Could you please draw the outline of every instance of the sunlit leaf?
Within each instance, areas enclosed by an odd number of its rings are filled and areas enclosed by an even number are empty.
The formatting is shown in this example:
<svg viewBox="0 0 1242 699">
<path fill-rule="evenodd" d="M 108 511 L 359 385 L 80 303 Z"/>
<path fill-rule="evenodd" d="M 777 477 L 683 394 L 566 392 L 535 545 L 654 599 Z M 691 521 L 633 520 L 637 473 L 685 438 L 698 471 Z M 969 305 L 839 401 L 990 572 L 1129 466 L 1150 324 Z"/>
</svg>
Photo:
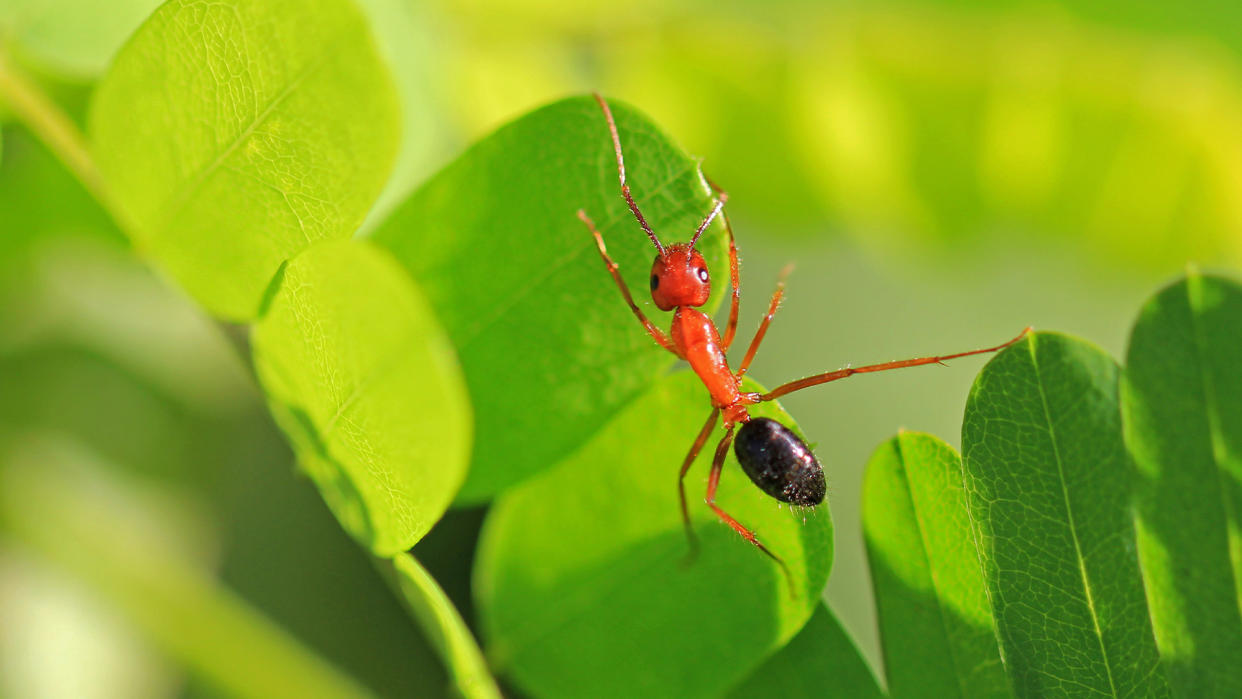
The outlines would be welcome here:
<svg viewBox="0 0 1242 699">
<path fill-rule="evenodd" d="M 336 241 L 313 247 L 289 263 L 267 313 L 256 326 L 253 336 L 255 365 L 273 411 L 298 452 L 299 460 L 347 531 L 378 555 L 389 556 L 412 547 L 443 513 L 464 478 L 469 454 L 470 426 L 468 402 L 452 350 L 418 290 L 387 253 L 360 241 Z"/>
<path fill-rule="evenodd" d="M 850 637 L 826 604 L 821 604 L 806 625 L 787 645 L 765 661 L 745 682 L 729 693 L 730 699 L 781 697 L 848 697 L 852 699 L 878 699 L 884 696 L 871 670 Z"/>
<path fill-rule="evenodd" d="M 832 561 L 832 522 L 826 504 L 813 511 L 794 511 L 765 495 L 748 480 L 730 453 L 721 479 L 718 505 L 757 532 L 761 540 L 788 564 L 798 590 L 792 596 L 779 567 L 716 518 L 701 500 L 715 440 L 711 440 L 687 478 L 690 508 L 703 548 L 696 561 L 685 564 L 688 546 L 682 526 L 676 486 L 678 467 L 710 411 L 706 394 L 696 375 L 684 371 L 662 380 L 626 408 L 572 457 L 500 496 L 488 517 L 477 558 L 475 584 L 489 657 L 495 667 L 532 694 L 545 697 L 580 696 L 586 688 L 595 697 L 713 697 L 748 675 L 765 657 L 793 637 L 820 604 L 819 598 Z M 789 421 L 779 408 L 770 402 L 754 413 Z"/>
<path fill-rule="evenodd" d="M 997 645 L 995 625 L 970 525 L 960 457 L 953 448 L 931 435 L 904 432 L 879 447 L 868 464 L 863 497 L 863 520 L 883 646 L 888 686 L 895 697 L 1004 697 L 1012 695 Z"/>
<path fill-rule="evenodd" d="M 281 263 L 317 240 L 348 237 L 356 230 L 384 183 L 398 143 L 398 110 L 394 89 L 364 19 L 348 0 L 230 0 L 212 3 L 173 0 L 162 6 L 125 46 L 98 88 L 90 115 L 90 134 L 97 162 L 119 206 L 126 212 L 137 247 L 151 255 L 199 301 L 216 313 L 234 319 L 251 319 L 258 313 L 263 294 Z"/>
<path fill-rule="evenodd" d="M 963 458 L 967 499 L 1006 667 L 1018 696 L 1029 697 L 1090 692 L 1110 696 L 1163 696 L 1169 694 L 1146 607 L 1131 517 L 1131 470 L 1121 435 L 1117 363 L 1095 347 L 1067 336 L 1041 332 L 1002 352 L 979 373 L 968 400 L 963 424 Z"/>
<path fill-rule="evenodd" d="M 1182 696 L 1228 696 L 1242 694 L 1242 495 L 1242 364 L 1237 353 L 1242 343 L 1242 288 L 1234 281 L 1195 273 L 1160 292 L 1144 306 L 1131 335 L 1122 390 L 1126 436 L 1138 473 L 1137 499 L 1139 548 L 1157 642 L 1169 665 L 1171 682 Z"/>
<path fill-rule="evenodd" d="M 668 328 L 668 317 L 650 304 L 648 275 L 655 252 L 620 196 L 614 154 L 603 115 L 592 98 L 575 98 L 546 107 L 515 121 L 474 146 L 398 208 L 374 235 L 378 243 L 391 249 L 426 292 L 457 349 L 465 370 L 478 425 L 474 461 L 461 498 L 479 501 L 564 457 L 641 391 L 674 357 L 658 348 L 633 317 L 601 261 L 592 236 L 574 212 L 583 208 L 597 223 L 633 294 L 658 325 Z M 689 239 L 711 206 L 710 194 L 692 158 L 672 144 L 658 128 L 623 104 L 613 105 L 625 153 L 628 178 L 640 207 L 657 234 L 670 243 Z M 717 223 L 699 244 L 715 277 L 717 300 L 727 279 L 722 227 Z"/>
</svg>

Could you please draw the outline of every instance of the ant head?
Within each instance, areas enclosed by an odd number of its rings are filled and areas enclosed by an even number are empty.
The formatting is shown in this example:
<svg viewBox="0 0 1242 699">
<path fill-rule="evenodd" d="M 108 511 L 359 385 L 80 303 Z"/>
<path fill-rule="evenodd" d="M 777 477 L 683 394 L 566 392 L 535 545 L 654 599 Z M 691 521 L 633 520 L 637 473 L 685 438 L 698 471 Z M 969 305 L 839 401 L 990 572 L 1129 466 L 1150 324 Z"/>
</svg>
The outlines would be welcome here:
<svg viewBox="0 0 1242 699">
<path fill-rule="evenodd" d="M 693 244 L 680 243 L 669 246 L 656 256 L 651 269 L 650 284 L 653 301 L 661 310 L 666 311 L 681 306 L 699 307 L 707 302 L 711 290 L 709 273 L 703 256 L 693 248 Z"/>
</svg>

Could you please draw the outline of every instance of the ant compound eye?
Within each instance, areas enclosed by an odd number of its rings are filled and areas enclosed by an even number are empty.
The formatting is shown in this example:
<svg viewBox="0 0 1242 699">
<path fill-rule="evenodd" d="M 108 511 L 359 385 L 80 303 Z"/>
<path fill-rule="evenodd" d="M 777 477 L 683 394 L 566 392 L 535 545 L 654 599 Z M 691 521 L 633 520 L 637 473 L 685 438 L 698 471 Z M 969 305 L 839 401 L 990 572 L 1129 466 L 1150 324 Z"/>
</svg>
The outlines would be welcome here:
<svg viewBox="0 0 1242 699">
<path fill-rule="evenodd" d="M 709 277 L 708 271 L 705 267 L 701 267 L 697 269 L 697 275 L 700 281 L 704 283 L 708 283 Z"/>
<path fill-rule="evenodd" d="M 650 277 L 650 288 L 653 292 L 658 288 L 659 284 L 659 279 L 658 275 L 654 274 Z"/>
</svg>

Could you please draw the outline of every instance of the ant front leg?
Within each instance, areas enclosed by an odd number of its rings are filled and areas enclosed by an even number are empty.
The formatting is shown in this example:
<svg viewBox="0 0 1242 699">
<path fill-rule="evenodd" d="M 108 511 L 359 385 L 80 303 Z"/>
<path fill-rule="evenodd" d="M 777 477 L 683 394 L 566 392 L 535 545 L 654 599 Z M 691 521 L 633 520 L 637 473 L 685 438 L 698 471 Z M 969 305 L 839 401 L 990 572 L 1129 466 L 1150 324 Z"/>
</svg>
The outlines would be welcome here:
<svg viewBox="0 0 1242 699">
<path fill-rule="evenodd" d="M 690 547 L 686 560 L 688 564 L 698 555 L 698 539 L 694 533 L 689 514 L 684 483 L 685 476 L 713 431 L 720 412 L 718 408 L 713 408 L 707 420 L 692 446 L 684 461 L 679 473 L 678 484 L 682 517 L 687 539 Z"/>
<path fill-rule="evenodd" d="M 1027 327 L 1016 337 L 997 346 L 948 355 L 902 360 L 854 368 L 848 368 L 804 378 L 786 383 L 761 396 L 760 401 L 769 401 L 802 389 L 845 378 L 856 374 L 867 373 L 932 364 L 941 364 L 949 360 L 969 356 L 1000 351 L 1022 340 L 1033 328 Z"/>
<path fill-rule="evenodd" d="M 783 297 L 785 283 L 792 270 L 792 262 L 783 268 L 778 279 L 777 287 L 771 298 L 768 310 L 757 331 L 740 365 L 736 375 L 739 380 L 744 376 L 753 360 Z"/>
<path fill-rule="evenodd" d="M 724 460 L 734 436 L 734 426 L 730 425 L 717 447 L 714 456 L 709 478 L 705 501 L 718 517 L 745 539 L 754 545 L 781 567 L 790 589 L 791 596 L 797 597 L 796 588 L 791 574 L 785 562 L 770 550 L 759 540 L 755 534 L 722 509 L 716 505 L 715 500 Z"/>
<path fill-rule="evenodd" d="M 671 340 L 647 318 L 634 301 L 627 286 L 619 273 L 619 267 L 608 255 L 604 241 L 594 223 L 583 210 L 579 210 L 577 214 L 594 236 L 600 254 L 607 268 L 617 285 L 624 299 L 634 314 L 650 335 L 660 346 L 674 354 L 678 354 Z"/>
</svg>

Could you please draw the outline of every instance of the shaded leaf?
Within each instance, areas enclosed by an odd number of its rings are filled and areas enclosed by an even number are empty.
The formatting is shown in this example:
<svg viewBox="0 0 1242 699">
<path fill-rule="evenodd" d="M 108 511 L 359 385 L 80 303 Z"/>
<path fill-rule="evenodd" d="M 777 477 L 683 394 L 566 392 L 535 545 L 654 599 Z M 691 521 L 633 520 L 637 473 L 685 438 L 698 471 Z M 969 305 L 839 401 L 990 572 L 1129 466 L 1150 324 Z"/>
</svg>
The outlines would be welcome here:
<svg viewBox="0 0 1242 699">
<path fill-rule="evenodd" d="M 1137 467 L 1138 542 L 1157 641 L 1169 665 L 1173 687 L 1184 696 L 1228 696 L 1242 694 L 1242 524 L 1242 369 L 1237 358 L 1242 338 L 1242 290 L 1236 282 L 1194 273 L 1160 292 L 1144 306 L 1131 335 L 1122 392 L 1127 442 Z"/>
<path fill-rule="evenodd" d="M 896 697 L 1003 697 L 1013 695 L 997 646 L 996 629 L 973 536 L 962 479 L 962 461 L 953 448 L 932 435 L 904 432 L 878 447 L 867 466 L 863 498 L 863 523 L 881 633 L 889 691 Z"/>
<path fill-rule="evenodd" d="M 741 685 L 729 693 L 730 699 L 761 698 L 776 696 L 795 697 L 848 697 L 852 699 L 878 699 L 884 696 L 871 670 L 840 622 L 826 604 L 820 604 L 807 624 L 789 643 L 766 661 Z"/>
<path fill-rule="evenodd" d="M 600 259 L 591 235 L 574 213 L 581 207 L 597 222 L 634 295 L 658 325 L 668 327 L 667 317 L 650 304 L 648 275 L 654 251 L 620 196 L 612 146 L 601 111 L 592 98 L 574 98 L 545 107 L 512 123 L 475 145 L 397 209 L 375 234 L 376 242 L 391 249 L 424 288 L 457 349 L 467 376 L 478 425 L 474 459 L 462 500 L 481 500 L 564 457 L 646 387 L 653 376 L 673 362 L 673 356 L 659 349 L 634 319 Z M 710 196 L 693 159 L 670 142 L 651 122 L 623 105 L 613 105 L 626 155 L 627 173 L 637 201 L 656 232 L 669 242 L 689 239 L 710 207 Z M 721 226 L 716 224 L 699 245 L 716 277 L 716 300 L 728 279 Z"/>
<path fill-rule="evenodd" d="M 347 531 L 381 557 L 411 548 L 443 513 L 463 480 L 467 466 L 470 431 L 469 406 L 452 350 L 418 290 L 388 254 L 362 241 L 336 241 L 313 247 L 289 263 L 266 316 L 254 327 L 254 363 L 276 418 L 293 443 L 299 460 Z"/>
<path fill-rule="evenodd" d="M 488 516 L 476 561 L 475 590 L 491 664 L 535 696 L 660 697 L 716 696 L 749 674 L 765 657 L 793 637 L 815 610 L 831 565 L 833 528 L 826 505 L 810 512 L 791 510 L 757 490 L 729 455 L 720 484 L 718 505 L 754 530 L 765 544 L 788 563 L 798 590 L 793 597 L 778 566 L 717 519 L 701 500 L 714 441 L 710 441 L 687 477 L 688 502 L 703 547 L 698 559 L 687 566 L 683 562 L 689 549 L 682 526 L 675 482 L 681 461 L 710 410 L 698 377 L 685 371 L 662 380 L 626 408 L 571 458 L 501 495 Z M 769 403 L 753 413 L 790 422 L 778 407 Z"/>
<path fill-rule="evenodd" d="M 430 637 L 450 672 L 456 689 L 461 695 L 470 699 L 494 697 L 498 699 L 501 695 L 490 673 L 474 638 L 458 612 L 434 578 L 410 554 L 400 554 L 391 560 L 397 576 L 399 587 L 410 608 L 419 620 L 420 626 Z"/>
<path fill-rule="evenodd" d="M 398 110 L 392 82 L 374 47 L 367 24 L 348 0 L 232 0 L 210 3 L 174 0 L 161 7 L 128 42 L 99 86 L 90 113 L 89 130 L 97 163 L 118 203 L 127 215 L 137 247 L 151 255 L 199 301 L 222 317 L 250 320 L 258 313 L 262 296 L 281 263 L 317 240 L 348 237 L 356 230 L 384 183 L 398 143 Z"/>
<path fill-rule="evenodd" d="M 1006 666 L 1019 696 L 1103 694 L 1109 696 L 1161 696 L 1169 694 L 1156 648 L 1138 566 L 1130 506 L 1131 473 L 1121 434 L 1118 398 L 1119 369 L 1113 360 L 1093 346 L 1067 336 L 1039 332 L 990 360 L 977 378 L 967 403 L 963 428 L 963 458 L 967 497 Z"/>
</svg>

